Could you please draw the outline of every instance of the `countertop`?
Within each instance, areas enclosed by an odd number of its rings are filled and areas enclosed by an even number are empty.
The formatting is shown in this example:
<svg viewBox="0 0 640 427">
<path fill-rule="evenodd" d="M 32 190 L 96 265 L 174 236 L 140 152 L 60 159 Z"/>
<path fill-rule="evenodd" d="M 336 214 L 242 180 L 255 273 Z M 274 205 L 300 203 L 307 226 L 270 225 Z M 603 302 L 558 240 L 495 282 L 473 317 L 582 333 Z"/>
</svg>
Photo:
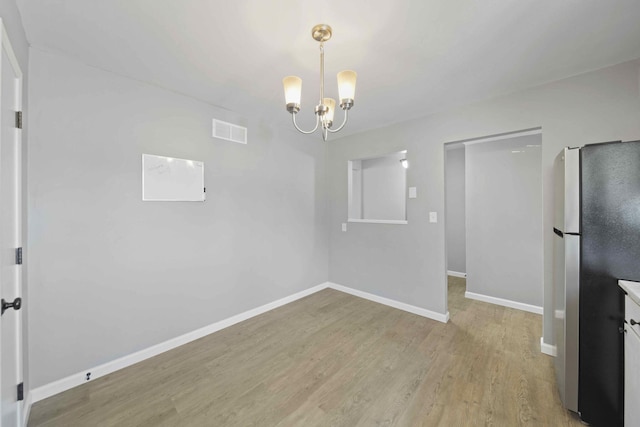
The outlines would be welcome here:
<svg viewBox="0 0 640 427">
<path fill-rule="evenodd" d="M 640 305 L 640 282 L 636 282 L 623 280 L 618 280 L 618 284 L 628 295 L 636 304 Z"/>
</svg>

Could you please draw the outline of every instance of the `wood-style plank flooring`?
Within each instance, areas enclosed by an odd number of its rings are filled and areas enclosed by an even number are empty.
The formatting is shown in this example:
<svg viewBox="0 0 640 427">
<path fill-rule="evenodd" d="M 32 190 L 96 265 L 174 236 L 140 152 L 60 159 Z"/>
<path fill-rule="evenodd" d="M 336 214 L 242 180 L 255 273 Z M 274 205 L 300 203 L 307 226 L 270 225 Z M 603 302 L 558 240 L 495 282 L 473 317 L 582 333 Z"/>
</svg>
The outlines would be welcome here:
<svg viewBox="0 0 640 427">
<path fill-rule="evenodd" d="M 29 426 L 408 426 L 558 426 L 581 425 L 576 417 L 561 407 L 553 376 L 552 358 L 540 353 L 541 316 L 464 298 L 464 279 L 449 278 L 450 323 L 444 324 L 329 289 L 320 292 L 158 356 L 37 403 L 32 408 Z"/>
</svg>

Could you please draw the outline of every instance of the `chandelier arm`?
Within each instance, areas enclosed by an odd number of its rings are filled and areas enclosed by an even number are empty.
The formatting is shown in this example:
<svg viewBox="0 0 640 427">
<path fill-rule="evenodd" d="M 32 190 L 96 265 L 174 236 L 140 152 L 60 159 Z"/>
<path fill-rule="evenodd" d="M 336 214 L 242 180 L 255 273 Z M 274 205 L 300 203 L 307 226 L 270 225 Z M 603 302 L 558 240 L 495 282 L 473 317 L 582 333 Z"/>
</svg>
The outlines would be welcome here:
<svg viewBox="0 0 640 427">
<path fill-rule="evenodd" d="M 343 122 L 337 129 L 333 130 L 329 128 L 328 129 L 327 128 L 328 132 L 335 133 L 339 131 L 346 125 L 348 118 L 348 110 L 345 109 L 344 112 L 344 118 Z"/>
<path fill-rule="evenodd" d="M 292 113 L 292 117 L 293 123 L 296 129 L 300 132 L 304 134 L 310 134 L 314 132 L 318 129 L 319 123 L 319 116 L 316 116 L 316 124 L 314 128 L 310 131 L 304 131 L 298 127 L 297 123 L 296 122 L 296 114 L 294 113 Z"/>
</svg>

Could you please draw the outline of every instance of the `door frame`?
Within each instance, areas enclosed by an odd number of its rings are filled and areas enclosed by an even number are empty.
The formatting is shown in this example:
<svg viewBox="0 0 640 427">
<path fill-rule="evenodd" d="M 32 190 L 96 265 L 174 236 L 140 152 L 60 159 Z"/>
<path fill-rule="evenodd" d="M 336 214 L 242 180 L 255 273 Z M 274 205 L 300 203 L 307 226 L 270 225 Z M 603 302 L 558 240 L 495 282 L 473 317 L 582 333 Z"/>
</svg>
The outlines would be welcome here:
<svg viewBox="0 0 640 427">
<path fill-rule="evenodd" d="M 16 129 L 17 148 L 15 157 L 16 179 L 16 211 L 17 247 L 23 247 L 23 220 L 22 222 L 24 188 L 23 183 L 23 159 L 22 155 L 23 147 L 22 129 Z M 13 101 L 16 111 L 22 111 L 23 91 L 23 74 L 12 46 L 2 18 L 0 18 L 1 42 L 2 49 L 5 51 L 9 60 L 9 64 L 0 64 L 0 74 L 6 65 L 10 65 L 16 76 L 16 99 Z M 24 352 L 23 329 L 23 314 L 24 310 L 15 311 L 16 317 L 16 328 L 15 332 L 16 336 L 16 386 L 24 381 L 24 375 L 23 356 Z M 29 407 L 25 412 L 25 401 L 24 397 L 22 401 L 18 401 L 17 414 L 18 423 L 21 425 L 26 425 Z M 17 285 L 18 291 L 16 296 L 23 297 L 23 282 L 24 264 L 17 270 Z M 5 374 L 0 372 L 0 382 Z"/>
<path fill-rule="evenodd" d="M 543 130 L 542 126 L 537 126 L 532 128 L 476 137 L 461 140 L 447 141 L 443 143 L 444 163 L 443 175 L 446 179 L 446 164 L 447 149 L 461 144 L 465 146 L 481 143 L 493 142 L 501 140 L 533 135 L 543 135 Z M 497 298 L 487 297 L 473 293 L 465 292 L 465 298 L 476 299 L 486 302 L 526 311 L 542 314 L 544 320 L 544 303 L 545 299 L 544 278 L 544 237 L 542 243 L 542 262 L 541 266 L 543 273 L 543 279 L 541 284 L 542 298 L 542 306 L 538 307 L 523 303 L 514 302 Z M 448 263 L 447 236 L 445 236 L 443 248 L 445 256 L 444 257 L 445 275 L 444 279 L 445 299 L 445 306 L 448 312 Z M 446 180 L 445 181 L 445 206 L 444 223 L 446 233 L 446 219 L 447 215 L 446 204 Z M 544 210 L 541 214 L 541 220 L 544 221 Z M 465 279 L 468 279 L 468 270 L 464 274 Z M 465 182 L 465 195 L 466 193 L 466 180 Z M 465 224 L 467 220 L 465 211 Z M 543 337 L 541 337 L 541 343 L 543 343 Z M 465 155 L 465 166 L 467 161 Z"/>
</svg>

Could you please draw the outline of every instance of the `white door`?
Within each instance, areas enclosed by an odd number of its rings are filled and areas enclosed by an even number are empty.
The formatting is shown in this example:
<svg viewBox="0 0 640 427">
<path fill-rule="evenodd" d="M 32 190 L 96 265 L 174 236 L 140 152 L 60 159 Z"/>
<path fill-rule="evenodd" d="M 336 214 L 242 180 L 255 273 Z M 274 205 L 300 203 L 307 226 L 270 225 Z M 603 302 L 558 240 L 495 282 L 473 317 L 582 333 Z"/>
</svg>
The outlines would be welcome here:
<svg viewBox="0 0 640 427">
<path fill-rule="evenodd" d="M 16 249 L 21 247 L 21 197 L 22 193 L 21 172 L 21 131 L 17 128 L 16 113 L 21 108 L 21 72 L 1 21 L 0 26 L 2 34 L 2 53 L 0 57 L 0 195 L 0 296 L 6 303 L 15 303 L 17 298 L 22 297 L 22 266 L 17 264 Z M 0 317 L 0 408 L 1 412 L 0 427 L 12 427 L 21 425 L 22 402 L 18 402 L 17 387 L 22 381 L 22 310 L 17 310 L 13 307 L 8 307 Z"/>
</svg>

